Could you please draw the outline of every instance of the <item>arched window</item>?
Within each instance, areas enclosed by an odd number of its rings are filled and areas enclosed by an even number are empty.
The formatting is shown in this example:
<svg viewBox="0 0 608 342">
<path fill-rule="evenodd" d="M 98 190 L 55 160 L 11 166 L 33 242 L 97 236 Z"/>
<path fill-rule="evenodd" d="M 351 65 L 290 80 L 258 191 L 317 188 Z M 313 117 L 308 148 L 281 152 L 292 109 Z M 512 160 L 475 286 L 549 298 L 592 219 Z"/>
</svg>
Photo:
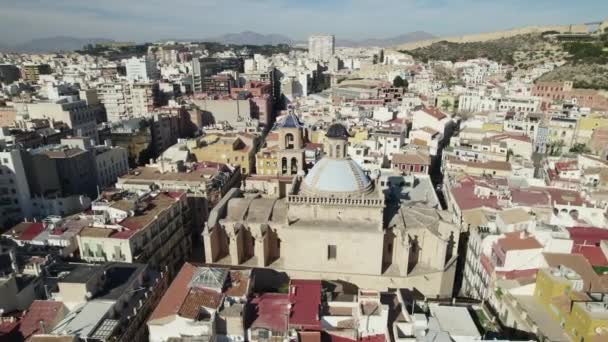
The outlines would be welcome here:
<svg viewBox="0 0 608 342">
<path fill-rule="evenodd" d="M 335 156 L 333 157 L 337 158 L 340 158 L 341 156 L 341 147 L 340 145 L 336 145 L 335 149 L 336 153 L 335 151 Z"/>
<path fill-rule="evenodd" d="M 282 174 L 287 174 L 288 171 L 287 158 L 285 157 L 282 158 L 281 166 Z"/>
<path fill-rule="evenodd" d="M 293 175 L 297 174 L 298 170 L 298 162 L 297 158 L 293 157 L 291 160 L 291 174 Z"/>
<path fill-rule="evenodd" d="M 285 148 L 288 149 L 294 149 L 295 145 L 294 144 L 294 138 L 293 134 L 289 133 L 285 135 Z"/>
</svg>

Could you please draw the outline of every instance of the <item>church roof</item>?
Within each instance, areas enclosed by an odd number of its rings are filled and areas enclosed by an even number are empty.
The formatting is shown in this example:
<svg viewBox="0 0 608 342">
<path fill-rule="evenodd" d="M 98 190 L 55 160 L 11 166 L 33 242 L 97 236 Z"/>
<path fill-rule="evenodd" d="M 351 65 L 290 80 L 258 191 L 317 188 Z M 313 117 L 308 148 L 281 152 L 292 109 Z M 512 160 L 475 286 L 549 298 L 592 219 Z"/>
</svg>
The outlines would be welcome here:
<svg viewBox="0 0 608 342">
<path fill-rule="evenodd" d="M 347 139 L 349 138 L 349 134 L 347 129 L 344 125 L 339 123 L 335 123 L 330 126 L 329 127 L 327 131 L 326 137 L 334 139 Z"/>
<path fill-rule="evenodd" d="M 292 111 L 291 110 L 288 114 L 278 119 L 274 127 L 274 129 L 283 128 L 302 128 L 304 127 L 302 123 L 300 121 L 297 115 Z"/>
<path fill-rule="evenodd" d="M 304 179 L 303 183 L 305 187 L 305 191 L 311 193 L 368 193 L 374 188 L 370 179 L 356 162 L 349 158 L 341 159 L 323 158 L 312 168 Z"/>
</svg>

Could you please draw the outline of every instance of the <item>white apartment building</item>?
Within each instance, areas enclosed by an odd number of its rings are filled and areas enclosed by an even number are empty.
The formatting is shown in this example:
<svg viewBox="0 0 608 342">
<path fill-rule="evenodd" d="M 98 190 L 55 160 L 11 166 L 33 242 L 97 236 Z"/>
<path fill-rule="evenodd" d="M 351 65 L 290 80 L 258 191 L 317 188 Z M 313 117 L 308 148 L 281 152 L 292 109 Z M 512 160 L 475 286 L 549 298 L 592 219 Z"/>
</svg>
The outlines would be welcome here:
<svg viewBox="0 0 608 342">
<path fill-rule="evenodd" d="M 97 86 L 97 92 L 99 100 L 104 106 L 106 110 L 108 121 L 113 123 L 122 119 L 143 116 L 152 111 L 158 102 L 159 85 L 156 83 L 107 83 Z"/>
<path fill-rule="evenodd" d="M 54 102 L 42 102 L 27 104 L 26 109 L 28 114 L 31 119 L 47 119 L 56 122 L 62 122 L 66 124 L 74 131 L 74 135 L 86 138 L 94 141 L 98 143 L 99 139 L 98 135 L 96 118 L 98 109 L 87 105 L 86 101 L 72 101 L 68 99 L 64 99 Z"/>
<path fill-rule="evenodd" d="M 105 84 L 100 84 L 97 88 L 97 95 L 100 102 L 105 106 L 108 121 L 113 122 L 118 121 L 129 116 L 130 112 L 127 103 L 128 92 L 129 86 L 125 83 L 107 83 Z"/>
<path fill-rule="evenodd" d="M 159 77 L 159 71 L 157 66 L 157 62 L 155 58 L 151 56 L 145 56 L 140 58 L 133 57 L 125 61 L 126 73 L 127 80 L 135 82 L 136 81 L 146 81 L 157 80 Z"/>
<path fill-rule="evenodd" d="M 188 209 L 186 193 L 151 192 L 141 195 L 125 191 L 118 191 L 113 193 L 105 192 L 101 198 L 93 202 L 91 207 L 92 215 L 88 215 L 84 218 L 90 221 L 90 225 L 82 230 L 78 237 L 78 243 L 82 259 L 88 262 L 109 262 L 147 263 L 162 269 L 166 266 L 171 274 L 175 272 L 183 259 L 186 251 L 190 248 L 188 239 L 184 238 L 189 234 L 190 218 L 186 214 Z"/>
<path fill-rule="evenodd" d="M 463 94 L 459 98 L 458 112 L 474 112 L 495 111 L 497 107 L 497 103 L 494 99 L 489 97 L 476 94 Z"/>
<path fill-rule="evenodd" d="M 92 152 L 95 160 L 95 167 L 97 179 L 97 184 L 101 189 L 114 185 L 120 176 L 127 174 L 129 170 L 128 159 L 128 153 L 125 148 L 111 145 L 111 141 L 106 140 L 103 145 L 91 145 L 89 142 L 79 138 L 69 138 L 67 139 L 62 139 L 61 144 L 75 148 L 79 148 L 83 150 L 88 150 Z"/>
<path fill-rule="evenodd" d="M 83 195 L 61 196 L 56 194 L 47 196 L 36 195 L 30 191 L 30 181 L 28 178 L 28 165 L 31 167 L 27 160 L 28 158 L 27 152 L 20 150 L 9 150 L 5 151 L 0 151 L 0 229 L 5 228 L 9 228 L 8 225 L 13 224 L 24 219 L 42 218 L 52 215 L 69 215 L 81 211 L 90 205 L 90 199 Z"/>
<path fill-rule="evenodd" d="M 329 61 L 335 53 L 335 36 L 331 35 L 315 35 L 309 37 L 309 58 L 318 61 Z"/>
<path fill-rule="evenodd" d="M 25 170 L 21 151 L 16 150 L 10 151 L 0 151 L 0 228 L 8 228 L 6 225 L 10 223 L 17 223 L 14 221 L 19 221 L 25 217 L 30 215 L 30 206 L 29 204 L 31 196 Z"/>
<path fill-rule="evenodd" d="M 97 184 L 103 188 L 111 186 L 116 183 L 119 177 L 128 173 L 129 169 L 128 162 L 128 153 L 126 149 L 121 147 L 112 147 L 108 141 L 105 145 L 95 146 L 94 150 L 97 174 Z"/>
</svg>

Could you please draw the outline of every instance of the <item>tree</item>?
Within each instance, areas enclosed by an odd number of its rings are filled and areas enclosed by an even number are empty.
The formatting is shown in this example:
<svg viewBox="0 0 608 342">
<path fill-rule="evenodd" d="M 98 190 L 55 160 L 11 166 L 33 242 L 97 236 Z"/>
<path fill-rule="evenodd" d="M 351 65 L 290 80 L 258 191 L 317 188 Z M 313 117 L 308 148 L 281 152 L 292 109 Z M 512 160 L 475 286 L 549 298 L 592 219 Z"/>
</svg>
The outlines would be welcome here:
<svg viewBox="0 0 608 342">
<path fill-rule="evenodd" d="M 407 88 L 409 84 L 407 84 L 409 83 L 400 76 L 396 76 L 393 81 L 393 86 L 397 88 Z"/>
<path fill-rule="evenodd" d="M 444 99 L 441 103 L 441 107 L 444 111 L 448 111 L 448 110 L 452 105 L 452 104 L 448 99 Z"/>
<path fill-rule="evenodd" d="M 380 52 L 379 56 L 378 61 L 380 64 L 384 64 L 384 51 L 383 48 Z"/>
<path fill-rule="evenodd" d="M 510 71 L 507 72 L 505 77 L 507 81 L 510 81 L 512 79 L 513 75 L 514 74 Z"/>
<path fill-rule="evenodd" d="M 571 153 L 575 153 L 579 154 L 583 153 L 587 153 L 591 152 L 590 150 L 585 144 L 581 143 L 577 143 L 569 150 Z"/>
</svg>

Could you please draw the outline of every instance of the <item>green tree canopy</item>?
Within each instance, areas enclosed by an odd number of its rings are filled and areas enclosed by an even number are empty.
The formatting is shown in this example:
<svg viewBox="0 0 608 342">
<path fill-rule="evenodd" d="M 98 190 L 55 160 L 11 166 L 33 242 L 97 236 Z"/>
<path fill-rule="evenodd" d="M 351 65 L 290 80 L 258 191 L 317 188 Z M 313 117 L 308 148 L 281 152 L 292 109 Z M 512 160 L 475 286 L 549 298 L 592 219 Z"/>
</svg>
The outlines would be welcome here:
<svg viewBox="0 0 608 342">
<path fill-rule="evenodd" d="M 393 85 L 394 87 L 403 88 L 407 88 L 409 85 L 406 79 L 405 81 L 401 76 L 396 76 L 393 81 Z"/>
</svg>

